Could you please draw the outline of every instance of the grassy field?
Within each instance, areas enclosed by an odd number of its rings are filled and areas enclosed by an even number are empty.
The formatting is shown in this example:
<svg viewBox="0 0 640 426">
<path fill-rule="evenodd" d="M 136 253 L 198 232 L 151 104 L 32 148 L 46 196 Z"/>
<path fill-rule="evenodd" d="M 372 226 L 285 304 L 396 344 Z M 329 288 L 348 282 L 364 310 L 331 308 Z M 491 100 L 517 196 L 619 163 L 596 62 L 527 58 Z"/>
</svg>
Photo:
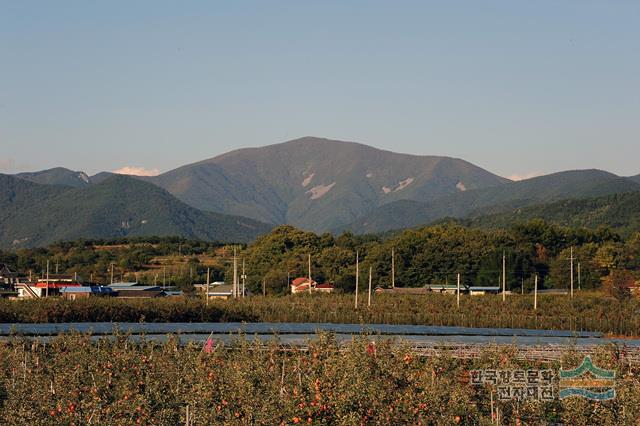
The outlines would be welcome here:
<svg viewBox="0 0 640 426">
<path fill-rule="evenodd" d="M 571 368 L 580 364 L 582 357 L 568 351 L 560 362 L 516 361 L 511 347 L 489 347 L 474 360 L 465 360 L 443 357 L 418 357 L 400 342 L 383 342 L 373 347 L 364 337 L 344 346 L 338 346 L 330 335 L 321 335 L 311 342 L 307 351 L 282 349 L 274 344 L 266 347 L 241 339 L 230 345 L 213 344 L 210 353 L 195 345 L 181 347 L 173 339 L 164 344 L 145 342 L 133 344 L 124 336 L 92 343 L 88 336 L 66 335 L 46 344 L 16 339 L 0 343 L 0 424 L 15 425 L 58 425 L 62 424 L 127 425 L 133 424 L 166 425 L 187 424 L 187 411 L 193 425 L 228 424 L 246 425 L 313 424 L 361 425 L 365 424 L 492 425 L 491 386 L 474 386 L 469 381 L 469 369 L 546 369 Z M 503 401 L 494 403 L 505 424 L 633 425 L 640 419 L 640 366 L 629 364 L 617 350 L 602 348 L 592 355 L 593 362 L 602 368 L 615 369 L 617 398 L 613 401 L 594 402 L 574 397 L 549 401 Z"/>
<path fill-rule="evenodd" d="M 93 299 L 70 301 L 59 299 L 14 301 L 0 299 L 0 322 L 8 323 L 37 322 L 86 322 L 103 321 L 126 322 L 226 322 L 238 321 L 255 322 L 319 322 L 441 325 L 450 326 L 551 329 L 595 331 L 618 335 L 640 336 L 640 302 L 636 299 L 619 301 L 594 293 L 582 293 L 571 299 L 566 296 L 539 296 L 537 311 L 533 309 L 533 296 L 511 295 L 504 303 L 500 296 L 462 297 L 459 310 L 456 306 L 456 296 L 435 293 L 424 296 L 374 295 L 371 307 L 366 307 L 366 297 L 360 297 L 361 303 L 358 310 L 354 309 L 353 295 L 301 295 L 281 297 L 256 297 L 223 301 L 211 301 L 207 307 L 203 300 L 195 298 L 174 298 L 141 300 Z"/>
</svg>

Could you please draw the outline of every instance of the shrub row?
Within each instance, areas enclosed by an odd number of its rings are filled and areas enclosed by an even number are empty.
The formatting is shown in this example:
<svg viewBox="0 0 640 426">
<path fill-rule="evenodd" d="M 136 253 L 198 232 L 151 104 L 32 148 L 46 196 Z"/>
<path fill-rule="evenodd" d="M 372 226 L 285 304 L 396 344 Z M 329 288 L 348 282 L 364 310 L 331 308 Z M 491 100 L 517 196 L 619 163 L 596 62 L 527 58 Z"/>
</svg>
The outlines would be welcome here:
<svg viewBox="0 0 640 426">
<path fill-rule="evenodd" d="M 58 322 L 232 322 L 236 321 L 257 322 L 312 322 L 445 325 L 451 326 L 550 329 L 593 331 L 632 336 L 640 336 L 640 304 L 637 299 L 618 301 L 592 293 L 581 294 L 572 299 L 566 296 L 539 296 L 538 310 L 533 310 L 533 296 L 512 295 L 504 303 L 500 296 L 463 296 L 458 310 L 455 296 L 435 293 L 419 296 L 374 295 L 371 307 L 361 303 L 358 310 L 354 309 L 353 296 L 341 294 L 327 295 L 302 295 L 279 297 L 256 297 L 223 301 L 210 301 L 207 307 L 203 300 L 194 298 L 173 298 L 140 300 L 109 298 L 97 298 L 72 301 L 60 299 L 47 299 L 18 301 L 0 300 L 0 322 L 9 323 Z"/>
</svg>

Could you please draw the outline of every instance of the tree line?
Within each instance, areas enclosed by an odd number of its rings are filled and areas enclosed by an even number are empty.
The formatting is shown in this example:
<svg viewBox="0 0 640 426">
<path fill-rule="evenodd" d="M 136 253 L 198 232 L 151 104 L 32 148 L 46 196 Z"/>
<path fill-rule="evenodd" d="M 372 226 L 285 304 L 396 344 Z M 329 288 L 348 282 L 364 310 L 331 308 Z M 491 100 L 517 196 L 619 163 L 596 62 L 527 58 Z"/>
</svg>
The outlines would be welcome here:
<svg viewBox="0 0 640 426">
<path fill-rule="evenodd" d="M 269 293 L 287 293 L 289 278 L 308 275 L 308 256 L 311 255 L 311 276 L 318 282 L 330 282 L 343 291 L 350 292 L 355 290 L 356 252 L 360 261 L 361 280 L 367 279 L 371 267 L 374 286 L 391 287 L 392 251 L 395 255 L 395 285 L 401 287 L 417 287 L 434 284 L 454 284 L 458 273 L 464 286 L 499 286 L 502 273 L 502 257 L 506 257 L 506 288 L 513 291 L 531 290 L 537 274 L 540 288 L 565 288 L 569 287 L 572 249 L 574 261 L 574 284 L 578 287 L 578 263 L 580 271 L 580 286 L 585 289 L 597 288 L 615 271 L 630 271 L 637 279 L 640 268 L 640 233 L 624 238 L 606 228 L 595 230 L 563 228 L 537 219 L 505 230 L 468 228 L 457 224 L 447 223 L 383 235 L 361 236 L 346 233 L 337 237 L 328 234 L 318 235 L 288 226 L 277 227 L 271 233 L 260 238 L 240 253 L 248 266 L 247 283 L 253 291 L 260 292 L 263 282 Z M 231 266 L 227 266 L 226 276 L 231 277 Z"/>
<path fill-rule="evenodd" d="M 283 294 L 289 292 L 289 279 L 308 275 L 308 256 L 311 255 L 311 275 L 318 282 L 330 282 L 343 292 L 352 292 L 355 288 L 356 252 L 360 260 L 361 280 L 366 280 L 370 267 L 374 286 L 387 287 L 391 285 L 391 255 L 395 252 L 395 284 L 400 287 L 418 287 L 433 284 L 454 284 L 458 273 L 463 285 L 496 286 L 501 284 L 502 256 L 506 257 L 507 289 L 516 291 L 533 289 L 534 276 L 538 276 L 540 288 L 568 288 L 570 279 L 571 251 L 574 259 L 574 284 L 585 289 L 596 288 L 621 275 L 627 281 L 640 278 L 640 233 L 623 237 L 607 228 L 594 230 L 560 227 L 538 219 L 506 229 L 469 228 L 457 223 L 444 222 L 436 225 L 377 235 L 355 235 L 348 232 L 338 236 L 308 232 L 287 225 L 280 226 L 248 245 L 237 245 L 239 269 L 243 259 L 246 265 L 246 284 L 255 293 L 262 293 L 264 285 L 268 294 Z M 112 263 L 117 276 L 149 283 L 157 281 L 158 267 L 149 274 L 153 259 L 160 256 L 176 256 L 181 264 L 167 269 L 166 283 L 190 290 L 192 283 L 205 282 L 208 268 L 211 280 L 232 282 L 232 246 L 218 243 L 164 237 L 160 238 L 146 237 L 111 240 L 86 240 L 56 243 L 46 248 L 34 248 L 0 252 L 0 261 L 25 274 L 30 271 L 37 275 L 42 274 L 49 259 L 52 273 L 56 267 L 67 273 L 77 273 L 86 279 L 92 276 L 94 282 L 108 282 Z M 207 265 L 202 264 L 197 257 L 205 255 L 214 260 Z"/>
</svg>

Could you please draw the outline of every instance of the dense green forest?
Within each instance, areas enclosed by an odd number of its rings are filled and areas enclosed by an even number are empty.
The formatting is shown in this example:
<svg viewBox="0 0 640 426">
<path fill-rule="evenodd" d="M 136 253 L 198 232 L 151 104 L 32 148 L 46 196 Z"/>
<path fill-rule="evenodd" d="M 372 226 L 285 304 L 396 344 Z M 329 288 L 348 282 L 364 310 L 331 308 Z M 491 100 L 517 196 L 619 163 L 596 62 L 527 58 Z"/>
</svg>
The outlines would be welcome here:
<svg viewBox="0 0 640 426">
<path fill-rule="evenodd" d="M 587 289 L 599 287 L 604 279 L 614 271 L 627 270 L 637 275 L 640 268 L 640 233 L 623 237 L 606 228 L 595 230 L 559 227 L 537 219 L 505 230 L 471 228 L 449 223 L 381 235 L 358 236 L 348 233 L 335 237 L 330 234 L 319 235 L 287 226 L 281 226 L 247 246 L 238 246 L 239 261 L 245 260 L 247 272 L 247 284 L 252 291 L 262 293 L 263 281 L 269 294 L 282 294 L 288 291 L 287 279 L 308 274 L 308 256 L 311 255 L 311 274 L 316 281 L 334 283 L 339 290 L 349 292 L 354 291 L 356 252 L 360 259 L 361 282 L 365 282 L 370 267 L 374 286 L 389 287 L 391 279 L 391 252 L 395 252 L 396 286 L 416 287 L 431 284 L 453 284 L 459 272 L 463 284 L 497 286 L 500 280 L 503 253 L 506 257 L 507 289 L 528 291 L 532 289 L 534 276 L 538 275 L 540 288 L 568 288 L 570 279 L 570 253 L 573 248 L 575 285 Z M 95 281 L 105 280 L 111 263 L 115 264 L 120 275 L 129 279 L 150 280 L 148 276 L 131 275 L 150 267 L 153 260 L 161 256 L 174 256 L 181 261 L 181 269 L 172 269 L 169 282 L 186 286 L 191 283 L 204 281 L 207 268 L 211 269 L 213 279 L 230 281 L 232 248 L 218 244 L 174 238 L 139 238 L 107 241 L 96 240 L 60 243 L 44 248 L 0 252 L 0 262 L 9 264 L 23 273 L 30 270 L 37 274 L 42 272 L 47 260 L 59 265 L 61 271 L 79 273 L 86 278 L 91 274 Z"/>
<path fill-rule="evenodd" d="M 462 220 L 463 224 L 474 227 L 491 228 L 504 228 L 510 224 L 529 221 L 538 218 L 562 226 L 594 229 L 605 226 L 623 235 L 630 235 L 640 230 L 640 192 L 630 192 L 593 198 L 571 199 L 502 211 L 498 208 L 483 209 L 483 215 L 473 215 L 468 219 Z M 492 214 L 491 210 L 499 211 Z"/>
<path fill-rule="evenodd" d="M 306 276 L 308 272 L 308 255 L 311 255 L 312 277 L 318 281 L 328 281 L 345 291 L 354 291 L 356 251 L 360 258 L 361 281 L 368 277 L 368 268 L 372 268 L 374 286 L 389 287 L 391 279 L 391 254 L 395 250 L 396 286 L 414 287 L 432 284 L 454 284 L 457 273 L 461 274 L 463 285 L 498 285 L 501 272 L 503 252 L 506 257 L 507 288 L 515 290 L 532 289 L 534 276 L 538 274 L 541 287 L 568 288 L 570 279 L 570 253 L 573 246 L 574 258 L 574 278 L 577 287 L 577 264 L 580 263 L 580 283 L 583 288 L 599 287 L 602 279 L 617 269 L 637 271 L 640 265 L 640 233 L 625 239 L 605 228 L 595 230 L 564 228 L 536 220 L 505 230 L 490 230 L 469 228 L 454 224 L 448 224 L 426 227 L 383 236 L 356 236 L 347 233 L 335 238 L 329 234 L 318 235 L 286 226 L 279 227 L 250 245 L 242 254 L 249 266 L 248 282 L 257 292 L 264 278 L 268 290 L 275 293 L 286 291 L 287 276 Z"/>
</svg>

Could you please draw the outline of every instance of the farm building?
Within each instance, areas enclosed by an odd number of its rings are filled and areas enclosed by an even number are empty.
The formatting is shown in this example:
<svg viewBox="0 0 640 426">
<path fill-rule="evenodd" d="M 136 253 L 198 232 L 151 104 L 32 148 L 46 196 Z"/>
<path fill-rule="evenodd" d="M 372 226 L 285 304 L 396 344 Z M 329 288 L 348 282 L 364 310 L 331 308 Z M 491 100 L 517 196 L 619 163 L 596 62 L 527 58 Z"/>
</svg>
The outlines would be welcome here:
<svg viewBox="0 0 640 426">
<path fill-rule="evenodd" d="M 309 278 L 305 277 L 300 277 L 293 280 L 290 285 L 292 295 L 293 294 L 315 292 L 330 293 L 334 291 L 335 287 L 329 283 L 319 284 L 315 281 L 311 279 L 311 289 L 309 289 Z"/>
<path fill-rule="evenodd" d="M 76 282 L 54 281 L 50 278 L 47 282 L 46 278 L 44 281 L 40 280 L 36 283 L 15 283 L 14 286 L 18 298 L 35 298 L 59 296 L 62 289 L 70 287 L 81 287 L 81 285 Z"/>
<path fill-rule="evenodd" d="M 455 294 L 456 293 L 458 288 L 457 285 L 439 284 L 435 284 L 437 285 L 430 285 L 426 287 L 430 290 L 428 291 L 443 293 L 451 294 Z M 460 288 L 461 292 L 464 291 L 464 287 L 462 285 Z"/>
<path fill-rule="evenodd" d="M 17 274 L 13 271 L 5 264 L 0 263 L 0 284 L 3 285 L 9 285 L 14 284 L 17 280 Z"/>
<path fill-rule="evenodd" d="M 457 290 L 457 285 L 430 285 L 425 287 L 405 287 L 385 288 L 377 287 L 375 291 L 378 293 L 419 295 L 425 295 L 433 292 L 451 294 L 456 294 Z M 460 293 L 466 293 L 473 295 L 496 294 L 500 292 L 500 287 L 462 286 L 460 288 Z"/>
<path fill-rule="evenodd" d="M 383 293 L 403 295 L 407 294 L 410 295 L 423 295 L 428 294 L 430 290 L 426 287 L 403 287 L 387 288 L 377 287 L 375 290 L 376 293 Z"/>
<path fill-rule="evenodd" d="M 18 283 L 14 286 L 17 293 L 17 298 L 38 298 L 44 296 L 44 289 L 36 287 L 32 284 L 28 283 Z"/>
<path fill-rule="evenodd" d="M 38 285 L 42 284 L 44 287 L 48 283 L 52 286 L 57 286 L 59 287 L 67 285 L 80 285 L 81 279 L 77 274 L 50 274 L 47 276 L 43 276 L 37 280 Z"/>
<path fill-rule="evenodd" d="M 303 277 L 298 277 L 293 280 L 290 285 L 292 295 L 303 292 L 309 292 L 309 278 Z M 311 288 L 315 287 L 317 283 L 313 280 L 311 280 Z"/>
<path fill-rule="evenodd" d="M 222 282 L 214 282 L 209 284 L 208 293 L 208 298 L 213 299 L 228 299 L 233 297 L 233 285 Z M 207 291 L 207 284 L 195 284 L 194 286 L 199 292 L 204 293 Z M 244 297 L 252 296 L 252 294 L 246 287 L 244 290 Z M 238 297 L 243 297 L 242 290 L 242 284 L 239 284 L 238 293 Z"/>
<path fill-rule="evenodd" d="M 497 294 L 501 292 L 501 288 L 497 286 L 473 286 L 469 287 L 464 289 L 464 290 L 469 292 L 469 294 L 473 296 L 478 295 L 493 294 Z M 463 291 L 462 289 L 461 287 L 461 291 Z"/>
<path fill-rule="evenodd" d="M 74 300 L 93 297 L 100 296 L 114 296 L 115 292 L 111 288 L 107 287 L 99 286 L 81 286 L 79 287 L 74 286 L 70 287 L 65 287 L 59 290 L 63 298 L 70 300 Z"/>
<path fill-rule="evenodd" d="M 163 297 L 166 295 L 160 286 L 153 286 L 141 285 L 136 282 L 132 282 L 130 283 L 116 283 L 106 286 L 112 290 L 117 298 L 148 298 Z"/>
<path fill-rule="evenodd" d="M 332 284 L 328 283 L 323 283 L 325 284 L 317 284 L 315 287 L 315 291 L 325 293 L 332 293 L 335 289 L 335 288 Z"/>
<path fill-rule="evenodd" d="M 163 290 L 165 294 L 165 296 L 170 297 L 179 297 L 184 296 L 184 292 L 180 290 Z"/>
</svg>

